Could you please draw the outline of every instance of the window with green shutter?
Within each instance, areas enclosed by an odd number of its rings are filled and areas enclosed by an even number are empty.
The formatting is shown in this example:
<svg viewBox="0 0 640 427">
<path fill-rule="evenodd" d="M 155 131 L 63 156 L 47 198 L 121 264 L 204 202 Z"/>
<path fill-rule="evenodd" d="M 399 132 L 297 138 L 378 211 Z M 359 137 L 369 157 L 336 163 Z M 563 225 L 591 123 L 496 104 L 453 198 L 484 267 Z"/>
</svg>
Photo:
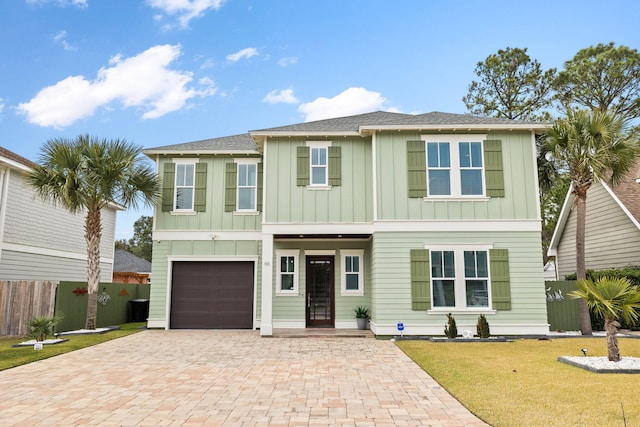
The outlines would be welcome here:
<svg viewBox="0 0 640 427">
<path fill-rule="evenodd" d="M 505 197 L 504 184 L 502 150 L 501 140 L 484 140 L 484 135 L 467 134 L 469 135 L 423 135 L 421 141 L 407 141 L 408 198 L 430 197 L 435 198 L 442 198 L 453 197 L 459 198 L 486 197 Z"/>
<path fill-rule="evenodd" d="M 206 205 L 207 164 L 203 162 L 198 162 L 197 159 L 180 159 L 163 164 L 161 211 L 165 212 L 180 211 L 194 211 L 201 212 L 205 211 Z"/>
<path fill-rule="evenodd" d="M 232 163 L 227 163 L 225 167 L 225 212 L 245 211 L 262 211 L 263 196 L 262 194 L 263 184 L 263 164 L 256 161 L 258 160 L 239 160 Z"/>
<path fill-rule="evenodd" d="M 316 186 L 321 187 L 341 185 L 341 147 L 335 146 L 331 146 L 329 142 L 308 142 L 306 146 L 301 146 L 297 147 L 297 163 L 296 167 L 297 171 L 297 186 Z"/>
</svg>

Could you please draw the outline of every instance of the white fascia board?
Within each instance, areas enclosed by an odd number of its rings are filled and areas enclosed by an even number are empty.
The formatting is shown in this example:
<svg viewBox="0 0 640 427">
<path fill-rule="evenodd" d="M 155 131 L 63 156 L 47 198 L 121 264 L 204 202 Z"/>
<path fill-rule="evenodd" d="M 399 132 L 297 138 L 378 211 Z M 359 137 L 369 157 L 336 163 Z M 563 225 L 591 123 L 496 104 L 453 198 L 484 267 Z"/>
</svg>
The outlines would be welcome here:
<svg viewBox="0 0 640 427">
<path fill-rule="evenodd" d="M 30 167 L 18 162 L 8 158 L 0 156 L 0 163 L 2 163 L 13 169 L 18 169 L 26 172 L 30 172 L 31 168 Z"/>
<path fill-rule="evenodd" d="M 529 220 L 511 220 L 489 221 L 480 220 L 472 221 L 378 221 L 372 225 L 375 232 L 475 232 L 479 231 L 486 232 L 516 232 L 520 231 L 537 232 L 541 232 L 541 222 L 537 219 Z"/>
<path fill-rule="evenodd" d="M 152 238 L 155 241 L 202 241 L 213 240 L 236 241 L 258 241 L 262 240 L 262 231 L 225 231 L 211 230 L 207 231 L 173 230 L 154 230 Z"/>
<path fill-rule="evenodd" d="M 279 223 L 262 224 L 262 231 L 267 234 L 285 234 L 294 235 L 317 234 L 371 234 L 373 230 L 371 223 L 319 223 L 315 224 L 295 223 L 289 223 L 285 224 Z"/>
<path fill-rule="evenodd" d="M 155 155 L 188 156 L 213 155 L 261 155 L 260 151 L 252 150 L 184 150 L 186 151 L 174 150 L 150 149 L 148 150 L 143 150 L 143 154 L 148 155 L 146 156 L 151 157 Z"/>
<path fill-rule="evenodd" d="M 560 238 L 562 234 L 569 216 L 575 197 L 572 193 L 573 186 L 574 185 L 570 184 L 555 228 L 549 246 L 547 253 L 548 256 L 557 256 L 557 250 Z"/>
<path fill-rule="evenodd" d="M 469 131 L 478 131 L 480 130 L 489 132 L 493 131 L 502 130 L 513 131 L 513 130 L 542 131 L 550 128 L 550 125 L 540 124 L 541 125 L 521 124 L 495 124 L 491 125 L 483 124 L 443 124 L 438 125 L 368 125 L 359 127 L 360 134 L 373 131 L 390 131 L 395 130 L 399 131 L 406 130 L 416 130 L 421 131 L 425 130 L 434 131 L 458 131 L 462 132 Z"/>
</svg>

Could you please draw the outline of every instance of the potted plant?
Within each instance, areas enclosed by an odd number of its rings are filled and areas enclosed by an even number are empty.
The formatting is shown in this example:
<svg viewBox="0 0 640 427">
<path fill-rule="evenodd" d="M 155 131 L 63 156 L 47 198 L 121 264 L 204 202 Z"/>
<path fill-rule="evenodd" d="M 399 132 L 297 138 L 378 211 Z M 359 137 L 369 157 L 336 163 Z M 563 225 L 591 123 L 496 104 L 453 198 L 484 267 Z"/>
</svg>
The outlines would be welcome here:
<svg viewBox="0 0 640 427">
<path fill-rule="evenodd" d="M 368 318 L 369 320 L 369 310 L 367 307 L 363 306 L 359 306 L 354 309 L 354 310 L 356 314 L 358 329 L 362 330 L 366 329 Z"/>
</svg>

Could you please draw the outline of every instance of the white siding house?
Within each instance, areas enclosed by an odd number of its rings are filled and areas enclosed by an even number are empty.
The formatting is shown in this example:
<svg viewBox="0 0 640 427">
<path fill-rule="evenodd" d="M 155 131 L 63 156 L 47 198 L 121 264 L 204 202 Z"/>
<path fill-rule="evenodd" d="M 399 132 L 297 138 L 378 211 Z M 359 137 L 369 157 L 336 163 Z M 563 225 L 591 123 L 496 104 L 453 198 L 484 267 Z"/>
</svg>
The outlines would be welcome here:
<svg viewBox="0 0 640 427">
<path fill-rule="evenodd" d="M 86 281 L 87 256 L 84 235 L 84 215 L 70 213 L 61 207 L 41 201 L 27 182 L 25 175 L 34 163 L 0 146 L 0 280 L 19 280 Z M 101 281 L 111 282 L 113 267 L 116 208 L 109 208 L 102 211 L 103 231 L 101 249 Z"/>
</svg>

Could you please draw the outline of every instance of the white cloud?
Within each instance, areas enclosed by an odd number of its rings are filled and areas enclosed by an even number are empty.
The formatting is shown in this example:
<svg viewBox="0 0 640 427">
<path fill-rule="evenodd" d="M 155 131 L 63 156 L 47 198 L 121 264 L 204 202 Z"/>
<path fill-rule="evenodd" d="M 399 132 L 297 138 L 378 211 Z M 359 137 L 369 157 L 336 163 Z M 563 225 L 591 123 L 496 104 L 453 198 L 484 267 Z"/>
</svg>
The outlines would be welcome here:
<svg viewBox="0 0 640 427">
<path fill-rule="evenodd" d="M 80 8 L 84 8 L 88 7 L 88 0 L 25 0 L 29 4 L 38 4 L 53 3 L 57 5 L 62 7 L 71 6 L 75 6 Z"/>
<path fill-rule="evenodd" d="M 284 67 L 292 65 L 295 65 L 297 62 L 297 58 L 295 57 L 286 57 L 282 58 L 276 63 L 280 66 Z"/>
<path fill-rule="evenodd" d="M 364 88 L 350 88 L 332 98 L 320 97 L 313 101 L 301 104 L 297 109 L 305 115 L 305 122 L 359 114 L 380 110 L 385 110 L 390 111 L 391 109 L 385 107 L 387 100 L 380 93 L 370 91 Z"/>
<path fill-rule="evenodd" d="M 54 35 L 52 40 L 56 43 L 61 44 L 64 50 L 67 51 L 75 51 L 78 49 L 77 48 L 71 45 L 66 39 L 67 34 L 65 30 L 63 30 Z"/>
<path fill-rule="evenodd" d="M 128 58 L 117 55 L 111 58 L 108 67 L 103 67 L 98 71 L 96 79 L 91 81 L 82 76 L 71 76 L 43 89 L 28 102 L 19 104 L 17 110 L 26 115 L 29 122 L 44 127 L 63 128 L 82 118 L 93 116 L 98 108 L 111 109 L 111 103 L 118 101 L 125 107 L 136 107 L 143 111 L 142 118 L 147 119 L 157 118 L 171 112 L 183 108 L 188 100 L 194 97 L 212 96 L 216 90 L 212 80 L 206 78 L 199 81 L 203 87 L 198 90 L 187 86 L 193 79 L 192 72 L 173 70 L 168 67 L 181 53 L 181 47 L 177 45 L 159 45 L 151 48 L 135 56 Z"/>
<path fill-rule="evenodd" d="M 1 97 L 0 100 L 0 113 L 1 115 L 4 109 L 4 101 Z"/>
<path fill-rule="evenodd" d="M 191 20 L 202 16 L 207 11 L 211 9 L 216 10 L 220 9 L 225 0 L 147 0 L 147 4 L 154 8 L 159 9 L 165 14 L 171 16 L 176 16 L 181 27 L 186 28 L 188 27 Z M 161 15 L 157 15 L 153 18 L 160 21 Z M 171 28 L 171 26 L 166 26 L 167 28 Z"/>
<path fill-rule="evenodd" d="M 275 104 L 282 103 L 295 104 L 300 101 L 293 95 L 293 89 L 284 89 L 282 90 L 274 90 L 270 92 L 264 97 L 262 101 L 271 104 Z"/>
<path fill-rule="evenodd" d="M 235 53 L 227 55 L 226 59 L 231 62 L 236 62 L 243 58 L 247 59 L 252 57 L 258 55 L 258 52 L 256 48 L 245 48 Z"/>
</svg>

